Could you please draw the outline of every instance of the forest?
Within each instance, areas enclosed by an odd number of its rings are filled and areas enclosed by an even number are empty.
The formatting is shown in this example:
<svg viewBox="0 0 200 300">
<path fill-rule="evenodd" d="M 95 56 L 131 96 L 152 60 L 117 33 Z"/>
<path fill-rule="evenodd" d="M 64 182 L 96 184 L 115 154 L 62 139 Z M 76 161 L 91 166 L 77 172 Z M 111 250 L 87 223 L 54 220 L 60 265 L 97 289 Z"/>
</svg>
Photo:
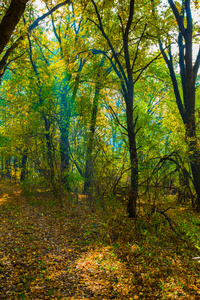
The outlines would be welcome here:
<svg viewBox="0 0 200 300">
<path fill-rule="evenodd" d="M 0 299 L 61 299 L 130 299 L 200 299 L 200 91 L 200 4 L 197 0 L 4 0 L 0 4 L 0 233 Z"/>
</svg>

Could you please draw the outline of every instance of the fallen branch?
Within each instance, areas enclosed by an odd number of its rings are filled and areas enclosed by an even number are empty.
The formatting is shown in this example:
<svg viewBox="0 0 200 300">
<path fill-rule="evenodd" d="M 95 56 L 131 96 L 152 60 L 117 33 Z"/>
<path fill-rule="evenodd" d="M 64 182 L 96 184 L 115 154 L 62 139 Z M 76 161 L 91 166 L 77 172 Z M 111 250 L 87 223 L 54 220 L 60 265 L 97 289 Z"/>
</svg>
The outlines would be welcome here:
<svg viewBox="0 0 200 300">
<path fill-rule="evenodd" d="M 166 211 L 170 209 L 172 207 L 167 208 L 167 209 L 163 211 L 155 208 L 154 212 L 157 212 L 163 215 L 168 222 L 170 227 L 175 233 L 180 240 L 182 240 L 182 237 L 181 236 L 176 230 L 172 224 L 172 220 L 171 219 L 166 213 Z"/>
</svg>

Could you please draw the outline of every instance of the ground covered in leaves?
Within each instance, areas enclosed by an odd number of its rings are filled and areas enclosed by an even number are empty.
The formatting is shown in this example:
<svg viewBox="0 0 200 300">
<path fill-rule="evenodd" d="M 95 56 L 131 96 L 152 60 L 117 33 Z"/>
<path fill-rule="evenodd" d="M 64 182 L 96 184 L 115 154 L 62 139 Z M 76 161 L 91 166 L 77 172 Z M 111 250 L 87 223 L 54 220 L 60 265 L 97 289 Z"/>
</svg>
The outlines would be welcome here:
<svg viewBox="0 0 200 300">
<path fill-rule="evenodd" d="M 163 215 L 156 214 L 148 220 L 143 217 L 136 221 L 128 219 L 121 210 L 119 205 L 112 204 L 103 210 L 97 207 L 92 211 L 84 196 L 79 196 L 79 202 L 72 196 L 65 199 L 62 209 L 49 192 L 38 192 L 33 195 L 25 196 L 19 186 L 6 183 L 0 183 L 0 299 L 28 299 L 32 300 L 53 299 L 120 299 L 200 299 L 200 266 L 197 260 L 192 258 L 200 255 L 200 243 L 199 239 L 200 227 L 200 219 L 197 214 L 186 208 L 182 207 L 168 211 L 174 227 L 181 235 L 181 240 L 171 228 Z"/>
</svg>

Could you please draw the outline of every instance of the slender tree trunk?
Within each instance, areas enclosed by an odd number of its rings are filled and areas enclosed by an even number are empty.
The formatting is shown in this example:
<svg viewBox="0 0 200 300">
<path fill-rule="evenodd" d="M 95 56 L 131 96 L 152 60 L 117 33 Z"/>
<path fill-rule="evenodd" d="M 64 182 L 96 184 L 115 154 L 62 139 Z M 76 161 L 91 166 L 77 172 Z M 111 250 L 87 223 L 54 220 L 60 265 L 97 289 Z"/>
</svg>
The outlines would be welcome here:
<svg viewBox="0 0 200 300">
<path fill-rule="evenodd" d="M 189 159 L 192 173 L 193 177 L 193 182 L 197 197 L 197 209 L 200 210 L 200 152 L 197 139 L 196 132 L 196 123 L 194 114 L 193 114 L 186 124 L 186 141 L 188 145 L 189 155 Z"/>
<path fill-rule="evenodd" d="M 61 125 L 60 141 L 60 145 L 61 163 L 61 180 L 62 182 L 65 186 L 68 191 L 70 191 L 70 187 L 68 179 L 70 167 L 70 152 L 69 133 L 69 124 L 67 125 L 66 123 L 66 127 L 62 126 Z"/>
<path fill-rule="evenodd" d="M 50 131 L 50 123 L 48 119 L 47 119 L 45 115 L 43 115 L 44 122 L 45 126 L 45 134 L 47 150 L 47 159 L 49 168 L 47 172 L 48 175 L 50 179 L 51 185 L 54 181 L 54 176 L 55 178 L 54 169 L 54 165 L 53 156 L 52 151 L 53 153 L 52 142 L 51 135 L 49 129 Z"/>
<path fill-rule="evenodd" d="M 97 115 L 98 108 L 99 92 L 100 91 L 99 84 L 97 84 L 95 88 L 95 94 L 93 102 L 93 105 L 91 117 L 91 123 L 89 133 L 87 150 L 86 151 L 86 160 L 85 175 L 84 192 L 87 193 L 91 188 L 93 184 L 93 165 L 92 156 L 94 140 L 94 136 L 95 132 Z"/>
<path fill-rule="evenodd" d="M 86 193 L 92 188 L 93 182 L 93 164 L 92 160 L 93 144 L 93 137 L 91 133 L 90 131 L 88 145 L 86 152 L 86 159 L 85 176 L 84 189 L 84 193 Z"/>
<path fill-rule="evenodd" d="M 26 150 L 24 150 L 22 155 L 21 166 L 20 182 L 24 182 L 26 178 L 27 174 L 27 164 L 28 156 Z"/>
<path fill-rule="evenodd" d="M 50 122 L 46 117 L 44 114 L 43 117 L 45 125 L 45 129 L 46 133 L 45 134 L 47 150 L 47 155 L 48 169 L 47 171 L 48 179 L 50 183 L 53 190 L 54 195 L 57 197 L 60 203 L 61 207 L 63 206 L 62 195 L 62 187 L 60 186 L 58 186 L 55 175 L 55 158 L 52 140 L 52 137 L 50 131 L 50 127 L 51 123 Z"/>
<path fill-rule="evenodd" d="M 127 211 L 129 215 L 129 217 L 134 218 L 136 217 L 137 200 L 138 196 L 138 161 L 136 144 L 135 125 L 136 122 L 133 121 L 133 94 L 126 102 L 126 107 L 127 127 L 128 132 L 129 150 L 130 159 L 131 171 L 131 187 L 128 204 L 127 207 Z"/>
<path fill-rule="evenodd" d="M 4 176 L 4 159 L 5 158 L 1 157 L 1 169 L 0 176 L 2 180 Z"/>
<path fill-rule="evenodd" d="M 68 179 L 70 167 L 70 151 L 69 134 L 69 130 L 72 112 L 74 108 L 75 99 L 77 93 L 80 80 L 80 76 L 79 72 L 81 71 L 83 66 L 81 61 L 78 72 L 78 73 L 76 77 L 73 90 L 72 95 L 70 98 L 68 95 L 69 91 L 67 87 L 64 88 L 64 92 L 61 96 L 61 116 L 62 116 L 60 124 L 60 142 L 61 164 L 61 174 L 62 182 L 64 183 L 67 190 L 70 191 L 70 187 Z M 66 85 L 68 85 L 70 80 L 66 80 Z"/>
<path fill-rule="evenodd" d="M 9 178 L 11 181 L 11 160 L 12 159 L 8 158 L 5 163 L 5 174 L 8 180 Z"/>
<path fill-rule="evenodd" d="M 17 157 L 14 157 L 13 167 L 14 169 L 14 180 L 15 184 L 17 180 L 17 160 L 18 162 Z"/>
<path fill-rule="evenodd" d="M 69 191 L 71 190 L 68 178 L 69 178 L 70 164 L 70 148 L 69 135 L 70 131 L 69 130 L 72 112 L 80 80 L 80 73 L 85 63 L 85 60 L 81 58 L 80 61 L 78 70 L 73 90 L 71 92 L 70 84 L 69 84 L 73 74 L 67 74 L 67 70 L 63 82 L 63 87 L 61 90 L 60 116 L 61 114 L 60 122 L 60 166 L 61 180 L 67 190 Z M 63 46 L 63 42 L 60 34 L 60 30 L 57 30 L 54 20 L 52 15 L 52 25 L 54 34 L 57 41 L 58 41 L 60 54 L 61 59 L 64 59 Z M 78 34 L 80 29 L 80 25 L 79 28 L 75 29 L 75 34 L 79 35 Z M 72 96 L 68 95 L 72 92 Z"/>
</svg>

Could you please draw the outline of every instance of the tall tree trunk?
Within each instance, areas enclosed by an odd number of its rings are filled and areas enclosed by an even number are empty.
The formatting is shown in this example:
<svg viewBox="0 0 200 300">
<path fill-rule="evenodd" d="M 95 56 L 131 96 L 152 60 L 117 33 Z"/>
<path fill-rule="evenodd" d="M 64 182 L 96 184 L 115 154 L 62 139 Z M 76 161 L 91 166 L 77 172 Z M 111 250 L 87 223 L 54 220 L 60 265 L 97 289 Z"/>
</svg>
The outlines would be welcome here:
<svg viewBox="0 0 200 300">
<path fill-rule="evenodd" d="M 197 204 L 197 209 L 200 210 L 200 153 L 196 132 L 196 124 L 195 115 L 193 114 L 189 119 L 187 123 L 186 124 L 186 141 L 188 145 L 189 154 L 189 158 L 193 179 L 193 183 L 196 193 L 197 197 L 196 206 Z"/>
<path fill-rule="evenodd" d="M 24 182 L 26 178 L 27 174 L 27 163 L 28 157 L 27 152 L 25 149 L 22 154 L 21 167 L 20 182 Z"/>
<path fill-rule="evenodd" d="M 55 173 L 54 168 L 53 150 L 52 144 L 52 140 L 50 132 L 50 125 L 51 125 L 49 121 L 45 115 L 43 115 L 44 122 L 45 126 L 45 134 L 47 150 L 47 157 L 48 165 L 49 169 L 47 171 L 48 177 L 50 180 L 52 186 L 54 186 Z"/>
<path fill-rule="evenodd" d="M 13 165 L 14 171 L 14 181 L 16 184 L 17 178 L 17 164 L 18 160 L 17 157 L 14 157 Z"/>
<path fill-rule="evenodd" d="M 98 104 L 100 88 L 98 83 L 97 82 L 95 89 L 95 93 L 93 101 L 93 105 L 91 117 L 91 121 L 89 133 L 88 142 L 86 153 L 86 160 L 85 175 L 84 192 L 87 193 L 91 188 L 93 184 L 93 165 L 92 156 L 94 140 L 94 136 L 95 132 L 97 115 L 98 108 Z"/>
<path fill-rule="evenodd" d="M 62 182 L 65 186 L 68 191 L 70 191 L 70 187 L 68 178 L 70 169 L 70 152 L 69 133 L 69 124 L 67 125 L 66 123 L 66 127 L 62 126 L 61 125 L 60 141 L 60 145 L 61 163 L 61 180 Z"/>
<path fill-rule="evenodd" d="M 8 158 L 5 163 L 5 172 L 6 178 L 11 180 L 11 158 Z"/>
<path fill-rule="evenodd" d="M 126 108 L 127 128 L 128 133 L 129 149 L 130 160 L 131 170 L 131 186 L 128 204 L 127 207 L 127 211 L 129 215 L 129 217 L 134 218 L 136 217 L 137 200 L 138 196 L 138 161 L 136 143 L 136 137 L 135 130 L 136 118 L 134 123 L 133 118 L 133 90 L 130 97 L 126 100 Z"/>
<path fill-rule="evenodd" d="M 80 63 L 78 73 L 75 79 L 75 81 L 71 97 L 68 95 L 69 91 L 68 86 L 64 87 L 64 90 L 61 96 L 61 111 L 60 132 L 60 142 L 61 164 L 61 175 L 62 181 L 65 185 L 67 190 L 70 191 L 70 187 L 68 178 L 69 174 L 70 166 L 70 151 L 69 134 L 69 130 L 72 113 L 74 109 L 74 107 L 76 96 L 78 89 L 80 81 L 80 73 L 82 69 L 84 64 L 81 59 Z M 66 80 L 66 85 L 68 85 L 70 80 Z"/>
<path fill-rule="evenodd" d="M 1 160 L 1 165 L 0 178 L 3 179 L 4 175 L 4 159 L 2 155 Z"/>
</svg>

